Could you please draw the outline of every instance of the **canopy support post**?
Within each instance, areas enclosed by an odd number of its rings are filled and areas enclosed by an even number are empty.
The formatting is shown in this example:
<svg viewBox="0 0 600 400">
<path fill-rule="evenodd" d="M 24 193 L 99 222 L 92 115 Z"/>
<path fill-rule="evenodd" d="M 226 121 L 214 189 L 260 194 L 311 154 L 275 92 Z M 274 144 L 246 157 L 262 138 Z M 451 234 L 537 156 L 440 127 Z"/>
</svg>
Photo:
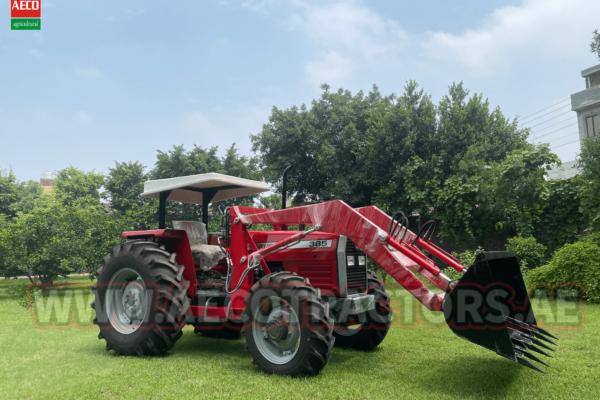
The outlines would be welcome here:
<svg viewBox="0 0 600 400">
<path fill-rule="evenodd" d="M 219 188 L 215 189 L 210 189 L 202 190 L 203 199 L 202 202 L 202 222 L 206 225 L 204 226 L 208 227 L 208 206 L 211 201 L 219 190 Z"/>
<path fill-rule="evenodd" d="M 169 196 L 171 192 L 171 190 L 168 191 L 160 192 L 159 197 L 159 207 L 158 214 L 159 224 L 158 228 L 161 229 L 165 229 L 166 227 L 166 201 Z"/>
</svg>

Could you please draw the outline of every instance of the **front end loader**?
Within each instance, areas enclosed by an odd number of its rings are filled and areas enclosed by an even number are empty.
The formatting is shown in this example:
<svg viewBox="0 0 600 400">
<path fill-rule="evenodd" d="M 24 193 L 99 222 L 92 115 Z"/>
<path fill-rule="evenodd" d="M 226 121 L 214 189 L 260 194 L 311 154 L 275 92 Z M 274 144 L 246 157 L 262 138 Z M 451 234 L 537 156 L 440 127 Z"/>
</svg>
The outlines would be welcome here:
<svg viewBox="0 0 600 400">
<path fill-rule="evenodd" d="M 454 257 L 431 242 L 436 223 L 427 222 L 417 234 L 409 231 L 407 218 L 400 211 L 391 217 L 374 206 L 355 209 L 338 200 L 280 210 L 233 206 L 222 209 L 221 232 L 206 232 L 209 203 L 270 190 L 264 183 L 217 174 L 205 174 L 146 182 L 143 197 L 159 198 L 159 229 L 147 231 L 141 222 L 134 231 L 122 233 L 126 242 L 116 247 L 104 258 L 94 286 L 96 318 L 94 322 L 100 327 L 99 338 L 106 340 L 106 349 L 121 355 L 163 354 L 174 346 L 186 324 L 193 326 L 195 332 L 211 338 L 236 339 L 243 335 L 254 361 L 264 372 L 295 376 L 317 374 L 326 366 L 335 345 L 362 351 L 372 350 L 384 340 L 391 324 L 390 297 L 376 275 L 367 269 L 368 258 L 390 275 L 429 310 L 442 312 L 449 327 L 458 336 L 532 369 L 543 372 L 535 363 L 546 365 L 538 356 L 553 350 L 555 337 L 538 326 L 514 252 L 484 252 L 468 270 Z M 168 200 L 203 205 L 202 221 L 173 221 L 174 229 L 166 229 L 166 204 Z M 449 279 L 424 251 L 463 274 L 459 280 Z M 436 292 L 429 289 L 415 274 L 420 274 L 440 290 Z"/>
</svg>

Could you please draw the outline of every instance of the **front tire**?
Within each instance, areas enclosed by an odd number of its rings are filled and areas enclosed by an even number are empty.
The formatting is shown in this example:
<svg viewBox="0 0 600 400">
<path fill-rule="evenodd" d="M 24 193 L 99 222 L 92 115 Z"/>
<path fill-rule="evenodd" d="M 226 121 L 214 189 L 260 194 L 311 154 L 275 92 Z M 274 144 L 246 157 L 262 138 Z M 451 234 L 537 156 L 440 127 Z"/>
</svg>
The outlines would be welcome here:
<svg viewBox="0 0 600 400">
<path fill-rule="evenodd" d="M 189 302 L 186 292 L 188 284 L 182 277 L 184 267 L 175 263 L 175 254 L 169 253 L 157 243 L 144 241 L 130 241 L 117 246 L 102 260 L 102 266 L 96 271 L 97 282 L 91 287 L 96 297 L 90 306 L 97 312 L 94 322 L 101 329 L 98 338 L 106 340 L 106 351 L 115 350 L 116 355 L 131 355 L 142 356 L 150 354 L 162 354 L 172 348 L 177 340 L 181 337 Z"/>
<path fill-rule="evenodd" d="M 333 333 L 336 338 L 336 346 L 344 348 L 348 348 L 361 351 L 370 351 L 374 349 L 383 341 L 389 330 L 391 324 L 392 312 L 389 295 L 385 290 L 383 282 L 379 281 L 375 273 L 367 269 L 368 294 L 373 294 L 375 298 L 375 308 L 365 313 L 361 321 L 363 323 L 355 327 L 341 327 L 338 329 L 334 329 Z"/>
<path fill-rule="evenodd" d="M 314 288 L 301 277 L 285 272 L 279 272 L 266 276 L 253 286 L 245 301 L 245 309 L 242 314 L 243 327 L 242 332 L 246 339 L 246 350 L 252 354 L 254 363 L 267 373 L 296 376 L 316 375 L 323 369 L 329 360 L 335 339 L 332 334 L 333 321 L 329 314 L 329 304 L 322 299 L 319 290 Z"/>
</svg>

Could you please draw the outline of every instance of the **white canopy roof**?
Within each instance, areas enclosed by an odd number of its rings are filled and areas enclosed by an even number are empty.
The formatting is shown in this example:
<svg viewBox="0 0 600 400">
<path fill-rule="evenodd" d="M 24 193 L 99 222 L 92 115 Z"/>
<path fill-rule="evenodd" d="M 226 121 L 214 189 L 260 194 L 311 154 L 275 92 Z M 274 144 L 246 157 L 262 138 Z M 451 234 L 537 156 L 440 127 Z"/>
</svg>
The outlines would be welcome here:
<svg viewBox="0 0 600 400">
<path fill-rule="evenodd" d="M 147 181 L 144 185 L 144 192 L 141 196 L 147 198 L 159 198 L 159 193 L 171 190 L 167 200 L 203 205 L 204 195 L 205 191 L 208 197 L 216 191 L 213 198 L 209 199 L 209 203 L 235 198 L 268 191 L 270 190 L 266 183 L 215 173 L 208 173 L 174 178 Z"/>
</svg>

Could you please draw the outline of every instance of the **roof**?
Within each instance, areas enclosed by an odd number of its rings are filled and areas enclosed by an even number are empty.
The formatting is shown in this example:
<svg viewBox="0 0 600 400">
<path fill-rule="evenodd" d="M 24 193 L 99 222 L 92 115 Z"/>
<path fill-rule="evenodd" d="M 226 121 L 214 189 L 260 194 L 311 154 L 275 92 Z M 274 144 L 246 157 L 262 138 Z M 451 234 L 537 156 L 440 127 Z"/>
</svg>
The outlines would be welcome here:
<svg viewBox="0 0 600 400">
<path fill-rule="evenodd" d="M 205 193 L 210 203 L 253 194 L 270 191 L 270 187 L 265 183 L 216 173 L 208 173 L 172 178 L 146 181 L 144 185 L 144 192 L 140 197 L 151 198 L 159 198 L 159 193 L 171 190 L 168 200 L 194 204 L 203 204 Z"/>
<path fill-rule="evenodd" d="M 584 77 L 585 77 L 592 74 L 593 73 L 600 71 L 600 64 L 598 64 L 598 65 L 585 69 L 581 71 L 581 76 Z"/>
</svg>

